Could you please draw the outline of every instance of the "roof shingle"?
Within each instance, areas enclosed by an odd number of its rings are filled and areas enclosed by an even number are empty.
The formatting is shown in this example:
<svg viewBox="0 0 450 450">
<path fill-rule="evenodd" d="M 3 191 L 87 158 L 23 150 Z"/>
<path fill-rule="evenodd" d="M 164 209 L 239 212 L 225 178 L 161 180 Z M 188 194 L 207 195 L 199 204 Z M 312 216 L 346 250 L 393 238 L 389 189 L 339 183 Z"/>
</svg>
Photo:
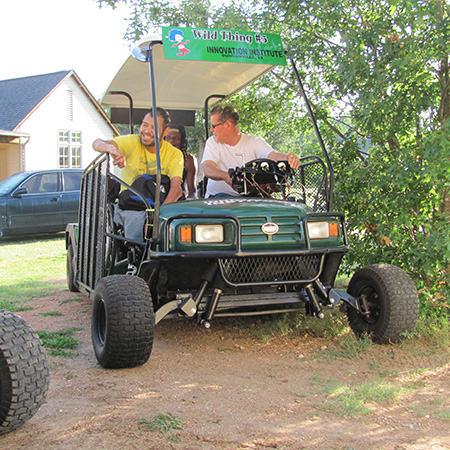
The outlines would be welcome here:
<svg viewBox="0 0 450 450">
<path fill-rule="evenodd" d="M 59 72 L 0 81 L 0 129 L 14 131 L 26 116 L 49 94 L 53 88 L 65 78 L 72 71 L 61 71 Z"/>
</svg>

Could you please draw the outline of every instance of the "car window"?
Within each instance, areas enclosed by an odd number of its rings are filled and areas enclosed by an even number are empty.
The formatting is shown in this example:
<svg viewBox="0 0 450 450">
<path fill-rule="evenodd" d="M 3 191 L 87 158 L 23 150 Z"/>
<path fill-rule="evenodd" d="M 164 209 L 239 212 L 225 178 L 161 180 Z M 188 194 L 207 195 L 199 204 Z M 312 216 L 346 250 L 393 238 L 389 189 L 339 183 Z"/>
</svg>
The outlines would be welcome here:
<svg viewBox="0 0 450 450">
<path fill-rule="evenodd" d="M 50 173 L 38 174 L 31 177 L 21 185 L 22 188 L 26 188 L 28 194 L 54 192 L 58 192 L 58 181 L 59 175 L 56 171 L 55 173 Z"/>
<path fill-rule="evenodd" d="M 82 173 L 80 172 L 71 173 L 65 172 L 63 173 L 64 181 L 64 191 L 75 191 L 80 190 Z"/>
</svg>

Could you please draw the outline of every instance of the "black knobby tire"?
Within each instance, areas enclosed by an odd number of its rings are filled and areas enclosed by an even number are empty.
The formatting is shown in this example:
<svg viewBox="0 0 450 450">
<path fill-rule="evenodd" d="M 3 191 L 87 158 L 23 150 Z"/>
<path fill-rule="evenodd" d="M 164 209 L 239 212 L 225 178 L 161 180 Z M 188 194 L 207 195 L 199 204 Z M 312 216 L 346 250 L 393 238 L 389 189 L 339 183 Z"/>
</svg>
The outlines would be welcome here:
<svg viewBox="0 0 450 450">
<path fill-rule="evenodd" d="M 49 378 L 49 367 L 46 354 L 38 337 L 23 319 L 9 312 L 0 309 L 0 435 L 16 429 L 32 417 L 43 403 L 48 390 Z"/>
<path fill-rule="evenodd" d="M 126 368 L 139 366 L 147 362 L 151 353 L 153 342 L 153 333 L 155 322 L 155 317 L 150 292 L 148 287 L 144 280 L 138 277 L 129 275 L 112 275 L 100 280 L 95 290 L 93 302 L 91 330 L 94 350 L 97 359 L 100 365 L 105 368 Z"/>
<path fill-rule="evenodd" d="M 70 243 L 67 248 L 66 263 L 66 270 L 67 284 L 69 291 L 74 292 L 79 292 L 78 285 L 75 280 L 75 272 L 74 257 L 74 253 L 72 243 Z"/>
<path fill-rule="evenodd" d="M 419 305 L 417 291 L 410 277 L 400 268 L 386 264 L 367 266 L 359 270 L 353 275 L 347 290 L 354 297 L 360 299 L 365 296 L 369 313 L 368 315 L 363 314 L 352 307 L 347 305 L 347 314 L 350 326 L 357 336 L 368 335 L 375 343 L 395 343 L 402 337 L 414 331 L 419 313 Z"/>
</svg>

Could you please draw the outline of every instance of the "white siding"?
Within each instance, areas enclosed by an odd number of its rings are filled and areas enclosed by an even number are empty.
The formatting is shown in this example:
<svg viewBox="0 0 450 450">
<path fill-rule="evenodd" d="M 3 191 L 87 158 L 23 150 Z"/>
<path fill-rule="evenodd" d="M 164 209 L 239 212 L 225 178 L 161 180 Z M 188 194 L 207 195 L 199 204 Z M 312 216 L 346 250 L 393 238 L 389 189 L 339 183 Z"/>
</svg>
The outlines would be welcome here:
<svg viewBox="0 0 450 450">
<path fill-rule="evenodd" d="M 24 170 L 38 170 L 58 168 L 58 130 L 82 131 L 82 139 L 81 166 L 84 168 L 99 154 L 92 149 L 92 142 L 97 138 L 110 139 L 114 136 L 112 130 L 74 79 L 70 77 L 63 82 L 29 117 L 18 131 L 29 133 L 31 137 L 25 148 Z M 67 91 L 72 91 L 73 109 L 73 120 L 68 119 Z"/>
<path fill-rule="evenodd" d="M 13 174 L 21 171 L 21 147 L 20 143 L 12 143 L 6 144 L 0 143 L 0 182 Z"/>
</svg>

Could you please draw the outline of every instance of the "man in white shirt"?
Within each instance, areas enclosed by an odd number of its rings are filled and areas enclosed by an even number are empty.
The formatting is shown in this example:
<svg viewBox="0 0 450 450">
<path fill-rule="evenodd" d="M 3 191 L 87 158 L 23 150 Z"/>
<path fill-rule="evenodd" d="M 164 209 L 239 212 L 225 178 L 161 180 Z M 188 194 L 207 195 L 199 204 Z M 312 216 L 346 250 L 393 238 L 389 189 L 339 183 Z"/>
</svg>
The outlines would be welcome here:
<svg viewBox="0 0 450 450">
<path fill-rule="evenodd" d="M 240 132 L 239 127 L 239 114 L 230 106 L 218 105 L 212 109 L 210 115 L 212 136 L 207 140 L 203 156 L 202 163 L 204 174 L 208 179 L 206 197 L 240 196 L 231 186 L 232 182 L 227 169 L 239 167 L 254 159 L 270 159 L 276 161 L 288 161 L 293 169 L 298 169 L 300 162 L 298 156 L 293 153 L 286 154 L 275 151 L 270 145 L 261 138 Z"/>
</svg>

